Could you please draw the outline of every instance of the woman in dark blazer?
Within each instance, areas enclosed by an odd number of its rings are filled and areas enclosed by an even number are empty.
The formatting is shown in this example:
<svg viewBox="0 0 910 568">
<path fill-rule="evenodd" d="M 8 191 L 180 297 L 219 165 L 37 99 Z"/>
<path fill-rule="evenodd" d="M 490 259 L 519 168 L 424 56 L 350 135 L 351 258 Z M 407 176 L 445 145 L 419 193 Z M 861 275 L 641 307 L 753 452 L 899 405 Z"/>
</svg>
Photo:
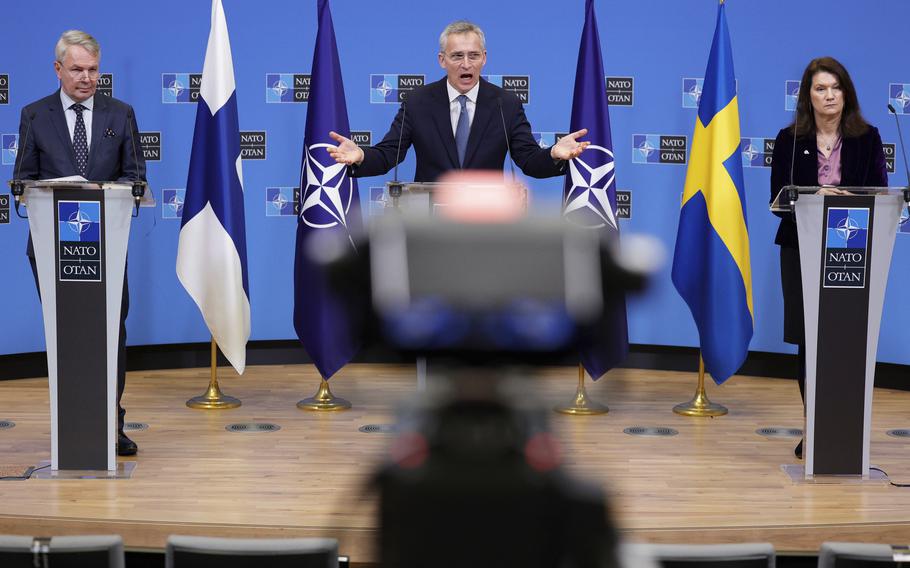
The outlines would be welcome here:
<svg viewBox="0 0 910 568">
<path fill-rule="evenodd" d="M 794 123 L 778 132 L 773 152 L 771 178 L 771 202 L 785 185 L 809 186 L 825 186 L 818 193 L 828 195 L 845 193 L 834 186 L 887 186 L 887 174 L 884 154 L 878 130 L 866 122 L 862 116 L 853 82 L 842 64 L 829 56 L 812 60 L 803 73 L 798 97 L 796 117 Z M 798 383 L 801 396 L 805 404 L 805 342 L 801 275 L 796 224 L 790 214 L 775 213 L 782 218 L 774 241 L 780 248 L 781 279 L 784 303 L 784 341 L 798 346 Z M 802 439 L 793 452 L 802 459 Z"/>
</svg>

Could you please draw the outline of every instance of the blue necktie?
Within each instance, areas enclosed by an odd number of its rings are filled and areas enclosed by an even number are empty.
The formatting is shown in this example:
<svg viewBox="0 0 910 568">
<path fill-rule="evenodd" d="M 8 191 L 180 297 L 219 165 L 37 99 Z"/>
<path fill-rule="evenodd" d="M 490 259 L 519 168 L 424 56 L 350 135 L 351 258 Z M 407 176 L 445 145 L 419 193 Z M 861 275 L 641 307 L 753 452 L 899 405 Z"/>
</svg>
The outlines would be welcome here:
<svg viewBox="0 0 910 568">
<path fill-rule="evenodd" d="M 470 129 L 469 118 L 466 106 L 467 100 L 466 95 L 459 95 L 456 99 L 459 103 L 461 107 L 460 113 L 456 127 L 455 136 L 456 145 L 459 161 L 459 165 L 463 167 Z"/>
<path fill-rule="evenodd" d="M 88 149 L 87 140 L 86 127 L 83 116 L 83 112 L 87 107 L 77 103 L 70 107 L 76 114 L 76 121 L 73 136 L 73 146 L 77 167 L 81 176 L 85 176 L 87 168 Z"/>
</svg>

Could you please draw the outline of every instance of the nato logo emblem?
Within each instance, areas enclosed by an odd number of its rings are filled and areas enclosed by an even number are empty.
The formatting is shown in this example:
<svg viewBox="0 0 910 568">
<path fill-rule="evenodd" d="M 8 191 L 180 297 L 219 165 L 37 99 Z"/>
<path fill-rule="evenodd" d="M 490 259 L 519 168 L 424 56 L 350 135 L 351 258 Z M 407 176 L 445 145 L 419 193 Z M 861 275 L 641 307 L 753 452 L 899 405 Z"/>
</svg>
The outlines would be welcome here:
<svg viewBox="0 0 910 568">
<path fill-rule="evenodd" d="M 350 131 L 350 138 L 353 142 L 359 146 L 364 147 L 368 147 L 372 145 L 372 131 Z"/>
<path fill-rule="evenodd" d="M 742 162 L 744 167 L 771 167 L 775 140 L 764 138 L 741 138 L 741 148 Z"/>
<path fill-rule="evenodd" d="M 889 86 L 889 102 L 895 109 L 897 114 L 910 114 L 910 84 L 898 83 L 891 83 Z"/>
<path fill-rule="evenodd" d="M 785 80 L 785 111 L 795 111 L 797 107 L 800 87 L 800 81 L 796 80 Z"/>
<path fill-rule="evenodd" d="M 347 227 L 347 219 L 356 189 L 354 180 L 348 176 L 348 168 L 343 164 L 336 163 L 329 155 L 327 149 L 334 144 L 318 143 L 310 145 L 306 150 L 305 165 L 305 186 L 303 190 L 300 218 L 311 228 L 329 228 L 338 226 Z"/>
<path fill-rule="evenodd" d="M 700 97 L 703 89 L 703 78 L 682 78 L 682 108 L 692 108 L 697 109 L 700 101 Z"/>
<path fill-rule="evenodd" d="M 182 215 L 185 198 L 185 189 L 162 189 L 162 219 L 182 219 Z"/>
<path fill-rule="evenodd" d="M 266 103 L 303 103 L 308 102 L 310 92 L 311 80 L 311 74 L 287 73 L 268 73 L 266 76 Z"/>
<path fill-rule="evenodd" d="M 299 188 L 291 187 L 266 187 L 266 217 L 295 217 L 298 213 Z"/>
<path fill-rule="evenodd" d="M 162 103 L 195 103 L 198 99 L 202 74 L 184 73 L 164 73 L 162 76 Z"/>
<path fill-rule="evenodd" d="M 59 255 L 59 267 L 58 280 L 63 281 L 101 281 L 101 203 L 97 201 L 66 201 L 62 200 L 57 202 L 57 240 Z"/>
<path fill-rule="evenodd" d="M 896 148 L 894 143 L 883 143 L 882 145 L 886 163 L 886 169 L 887 173 L 895 173 L 895 152 Z"/>
<path fill-rule="evenodd" d="M 388 194 L 385 187 L 377 186 L 369 187 L 370 203 L 369 212 L 371 216 L 384 214 L 388 203 Z"/>
<path fill-rule="evenodd" d="M 540 148 L 547 148 L 552 146 L 560 140 L 560 139 L 568 134 L 563 132 L 532 132 L 532 136 Z"/>
<path fill-rule="evenodd" d="M 633 163 L 646 164 L 685 164 L 687 160 L 687 137 L 674 135 L 633 134 Z"/>
<path fill-rule="evenodd" d="M 910 213 L 909 215 L 906 207 L 905 207 L 901 209 L 901 213 L 898 224 L 898 232 L 904 234 L 910 234 Z"/>
<path fill-rule="evenodd" d="M 823 288 L 865 288 L 866 255 L 869 228 L 870 208 L 829 207 L 827 211 L 825 245 L 825 258 L 823 276 Z"/>
<path fill-rule="evenodd" d="M 0 195 L 0 224 L 10 224 L 10 195 Z"/>
<path fill-rule="evenodd" d="M 99 75 L 96 84 L 96 93 L 98 93 L 109 97 L 113 97 L 114 82 L 112 73 L 103 73 Z"/>
<path fill-rule="evenodd" d="M 425 82 L 425 75 L 370 74 L 370 102 L 374 104 L 398 104 L 406 98 L 408 91 L 423 86 Z"/>
<path fill-rule="evenodd" d="M 513 93 L 517 95 L 521 103 L 526 104 L 530 103 L 530 77 L 525 75 L 484 75 L 483 78 L 492 84 L 500 87 L 505 90 Z"/>
<path fill-rule="evenodd" d="M 139 132 L 139 145 L 144 158 L 147 161 L 161 161 L 161 132 Z"/>
<path fill-rule="evenodd" d="M 266 160 L 266 131 L 240 131 L 240 155 L 243 160 Z"/>
<path fill-rule="evenodd" d="M 609 105 L 614 106 L 633 106 L 634 77 L 609 77 L 605 77 L 606 91 Z"/>
<path fill-rule="evenodd" d="M 0 104 L 5 105 L 9 104 L 9 74 L 0 74 Z"/>
<path fill-rule="evenodd" d="M 598 228 L 607 226 L 618 231 L 614 207 L 611 203 L 608 192 L 615 187 L 615 165 L 613 152 L 601 146 L 590 145 L 582 155 L 569 161 L 569 178 L 572 184 L 566 193 L 564 207 L 564 216 L 570 223 L 587 228 Z"/>
<path fill-rule="evenodd" d="M 2 165 L 14 165 L 16 159 L 18 148 L 18 134 L 2 134 L 0 137 L 0 147 L 2 147 L 2 157 L 0 157 L 0 161 L 2 161 Z"/>
</svg>

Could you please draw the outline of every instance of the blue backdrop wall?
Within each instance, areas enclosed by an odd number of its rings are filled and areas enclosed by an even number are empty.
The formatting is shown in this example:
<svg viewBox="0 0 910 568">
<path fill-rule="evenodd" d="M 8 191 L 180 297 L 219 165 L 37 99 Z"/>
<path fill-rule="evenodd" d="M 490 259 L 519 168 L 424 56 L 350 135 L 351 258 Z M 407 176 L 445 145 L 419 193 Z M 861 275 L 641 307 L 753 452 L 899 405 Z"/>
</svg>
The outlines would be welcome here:
<svg viewBox="0 0 910 568">
<path fill-rule="evenodd" d="M 134 222 L 130 243 L 129 277 L 133 296 L 128 324 L 130 345 L 208 341 L 208 335 L 197 310 L 176 279 L 175 262 L 181 193 L 185 185 L 196 105 L 172 101 L 191 97 L 193 74 L 201 73 L 209 25 L 209 0 L 161 0 L 150 2 L 43 0 L 39 2 L 8 2 L 2 7 L 6 46 L 0 55 L 0 132 L 3 144 L 0 178 L 11 179 L 20 108 L 58 88 L 52 67 L 54 42 L 64 29 L 79 28 L 94 34 L 102 44 L 103 87 L 110 78 L 113 95 L 135 105 L 147 155 L 160 158 L 149 162 L 148 177 L 160 205 Z M 767 210 L 770 170 L 763 164 L 764 143 L 792 118 L 788 99 L 808 59 L 825 54 L 839 58 L 852 73 L 867 120 L 879 127 L 886 145 L 898 140 L 887 102 L 905 103 L 910 89 L 910 71 L 902 57 L 906 27 L 891 2 L 840 0 L 729 0 L 727 11 L 734 49 L 744 147 L 748 149 L 745 180 L 752 252 L 756 329 L 751 350 L 787 353 L 789 347 L 781 341 L 782 316 L 777 251 L 772 239 L 778 221 Z M 398 108 L 378 85 L 407 88 L 414 74 L 429 82 L 443 75 L 436 61 L 438 33 L 449 22 L 463 17 L 478 22 L 487 32 L 488 62 L 485 71 L 494 81 L 525 90 L 527 114 L 545 144 L 568 125 L 584 0 L 463 0 L 454 4 L 411 0 L 333 0 L 332 6 L 352 129 L 380 139 Z M 295 216 L 283 203 L 297 183 L 306 110 L 305 98 L 316 30 L 316 0 L 224 0 L 234 57 L 241 130 L 250 132 L 244 168 L 253 340 L 292 339 L 292 276 Z M 686 164 L 647 163 L 640 135 L 680 135 L 691 141 L 698 84 L 705 69 L 718 6 L 711 0 L 600 0 L 596 5 L 607 77 L 632 79 L 612 81 L 615 103 L 611 111 L 619 190 L 631 191 L 631 218 L 622 221 L 622 231 L 655 235 L 672 253 Z M 45 347 L 39 305 L 24 252 L 28 224 L 11 213 L 0 227 L 0 254 L 7 300 L 0 315 L 0 354 L 40 351 Z M 630 338 L 635 343 L 694 346 L 699 342 L 689 312 L 670 282 L 668 264 L 648 294 L 630 302 Z M 898 234 L 881 332 L 879 361 L 910 364 L 903 333 L 910 311 L 903 290 L 910 277 L 910 223 L 905 234 Z M 533 181 L 533 208 L 544 214 L 558 216 L 562 179 Z M 364 213 L 370 214 L 371 187 L 381 187 L 389 176 L 360 182 Z M 402 180 L 414 172 L 412 155 L 402 169 Z M 905 175 L 892 174 L 891 185 L 904 185 Z M 897 172 L 904 172 L 903 159 L 896 158 Z"/>
</svg>

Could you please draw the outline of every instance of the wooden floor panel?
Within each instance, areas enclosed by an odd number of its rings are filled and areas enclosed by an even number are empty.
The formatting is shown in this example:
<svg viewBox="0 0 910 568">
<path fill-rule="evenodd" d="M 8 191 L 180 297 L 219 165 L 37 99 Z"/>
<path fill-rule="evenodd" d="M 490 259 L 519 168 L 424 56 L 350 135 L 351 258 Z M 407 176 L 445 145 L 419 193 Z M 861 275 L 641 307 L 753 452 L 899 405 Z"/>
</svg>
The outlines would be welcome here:
<svg viewBox="0 0 910 568">
<path fill-rule="evenodd" d="M 118 533 L 132 548 L 161 548 L 170 533 L 234 536 L 329 536 L 341 539 L 341 551 L 357 562 L 373 561 L 375 497 L 365 491 L 365 483 L 386 452 L 391 435 L 358 433 L 362 424 L 395 422 L 395 409 L 416 392 L 413 366 L 350 365 L 332 380 L 333 391 L 355 403 L 351 411 L 317 414 L 296 409 L 295 402 L 314 393 L 319 378 L 311 366 L 252 366 L 241 379 L 222 368 L 224 391 L 243 400 L 243 406 L 230 411 L 202 411 L 185 408 L 185 400 L 205 391 L 208 369 L 129 373 L 124 401 L 128 420 L 149 423 L 149 430 L 132 433 L 141 450 L 131 480 L 41 480 L 0 482 L 0 533 L 44 535 L 51 534 Z M 889 543 L 910 543 L 910 490 L 881 483 L 796 484 L 781 469 L 782 464 L 798 463 L 791 451 L 797 440 L 761 438 L 754 430 L 767 426 L 803 427 L 796 383 L 784 380 L 735 376 L 722 387 L 709 386 L 709 397 L 729 407 L 730 415 L 717 418 L 688 418 L 672 414 L 672 405 L 689 399 L 694 389 L 694 374 L 617 369 L 589 387 L 590 396 L 610 405 L 610 414 L 594 417 L 551 415 L 569 470 L 608 489 L 618 525 L 629 538 L 657 542 L 723 542 L 770 541 L 783 552 L 815 551 L 823 540 L 858 540 Z M 0 431 L 0 466 L 29 465 L 50 457 L 47 379 L 0 381 L 0 418 L 14 421 L 17 427 Z M 885 435 L 889 429 L 910 427 L 910 391 L 875 390 L 871 449 L 872 463 L 887 472 L 893 482 L 910 482 L 910 441 Z M 546 406 L 568 401 L 575 392 L 576 369 L 554 368 L 540 372 L 525 385 Z M 282 428 L 272 433 L 228 433 L 227 423 L 265 420 Z M 628 426 L 668 426 L 680 432 L 668 438 L 631 437 L 622 432 Z"/>
</svg>

